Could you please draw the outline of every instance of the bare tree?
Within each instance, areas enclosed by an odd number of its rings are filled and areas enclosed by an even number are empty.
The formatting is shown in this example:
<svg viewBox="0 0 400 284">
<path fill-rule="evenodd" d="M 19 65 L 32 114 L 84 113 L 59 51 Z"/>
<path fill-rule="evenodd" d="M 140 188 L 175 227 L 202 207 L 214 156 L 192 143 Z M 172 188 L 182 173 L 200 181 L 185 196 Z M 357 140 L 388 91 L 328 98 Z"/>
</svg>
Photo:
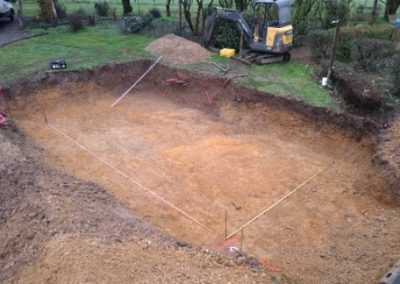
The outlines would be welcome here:
<svg viewBox="0 0 400 284">
<path fill-rule="evenodd" d="M 130 0 L 122 0 L 123 10 L 123 15 L 127 15 L 131 13 L 132 11 L 133 10 L 131 5 L 130 4 Z"/>
<path fill-rule="evenodd" d="M 378 0 L 373 0 L 373 5 L 371 15 L 369 22 L 370 25 L 374 23 L 375 19 L 376 19 L 377 11 Z"/>
<path fill-rule="evenodd" d="M 192 32 L 194 31 L 194 26 L 192 22 L 191 15 L 191 6 L 193 2 L 193 0 L 183 0 L 181 1 L 184 15 L 186 21 L 189 26 L 189 27 Z"/>
<path fill-rule="evenodd" d="M 243 12 L 246 11 L 250 3 L 250 0 L 235 0 L 235 3 L 236 9 Z"/>
<path fill-rule="evenodd" d="M 171 15 L 170 7 L 171 3 L 172 0 L 167 0 L 166 3 L 166 13 L 167 17 L 170 17 Z"/>
<path fill-rule="evenodd" d="M 233 6 L 233 0 L 219 0 L 219 5 L 224 8 L 232 8 Z"/>
</svg>

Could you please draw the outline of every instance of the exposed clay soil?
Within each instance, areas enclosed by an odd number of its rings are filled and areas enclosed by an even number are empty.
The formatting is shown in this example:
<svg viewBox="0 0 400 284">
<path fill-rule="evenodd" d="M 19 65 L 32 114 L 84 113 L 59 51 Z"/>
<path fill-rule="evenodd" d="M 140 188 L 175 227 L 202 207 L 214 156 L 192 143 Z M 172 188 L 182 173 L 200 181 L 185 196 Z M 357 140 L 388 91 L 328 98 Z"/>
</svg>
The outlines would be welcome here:
<svg viewBox="0 0 400 284">
<path fill-rule="evenodd" d="M 176 257 L 176 249 L 170 248 L 171 239 L 156 233 L 156 245 L 145 245 L 150 259 L 139 263 L 131 258 L 143 251 L 141 242 L 123 238 L 130 228 L 120 224 L 132 223 L 135 231 L 130 236 L 142 236 L 142 227 L 154 232 L 145 221 L 129 221 L 133 212 L 170 236 L 213 250 L 220 246 L 224 238 L 224 213 L 228 214 L 228 234 L 318 172 L 324 171 L 287 200 L 244 230 L 243 251 L 269 263 L 268 269 L 277 272 L 278 277 L 292 283 L 365 283 L 377 281 L 400 256 L 400 211 L 387 195 L 381 175 L 371 161 L 374 151 L 375 138 L 361 129 L 355 130 L 355 124 L 345 116 L 329 113 L 242 88 L 223 87 L 223 80 L 161 66 L 156 67 L 140 85 L 114 108 L 109 106 L 151 63 L 144 61 L 72 73 L 41 76 L 14 86 L 9 90 L 11 115 L 18 127 L 40 151 L 36 158 L 43 157 L 44 169 L 41 174 L 50 182 L 58 179 L 63 186 L 65 180 L 76 178 L 105 196 L 100 206 L 96 197 L 93 201 L 93 228 L 91 238 L 108 240 L 100 245 L 87 240 L 84 233 L 77 234 L 70 228 L 56 238 L 46 235 L 41 239 L 52 240 L 40 248 L 23 271 L 10 259 L 18 255 L 9 250 L 5 263 L 20 273 L 22 282 L 34 274 L 37 281 L 62 282 L 108 282 L 121 276 L 121 271 L 142 271 L 146 282 L 186 282 L 185 278 L 173 278 L 183 274 L 213 277 L 209 282 L 254 282 L 269 279 L 264 273 L 249 274 L 244 267 L 222 269 L 216 274 L 196 269 L 198 262 L 203 264 L 207 257 L 192 258 L 190 252 L 182 252 L 181 261 L 190 265 L 186 272 L 171 264 L 172 276 L 161 271 L 154 276 L 148 266 L 158 263 L 167 263 L 170 256 Z M 88 198 L 84 189 L 70 192 L 84 195 L 64 198 L 69 188 L 49 186 L 60 195 L 57 208 L 77 208 L 73 216 L 82 220 L 90 219 L 86 214 Z M 183 210 L 210 230 L 205 229 L 147 193 L 137 183 L 148 188 Z M 103 160 L 99 161 L 45 124 L 45 116 L 51 126 L 62 131 Z M 124 227 L 113 231 L 117 237 L 103 237 L 110 232 L 96 229 L 102 221 Z M 190 82 L 187 86 L 168 85 L 163 81 L 172 77 Z M 105 165 L 104 160 L 131 178 L 127 179 Z M 243 273 L 248 279 L 229 278 L 230 273 Z M 51 210 L 53 203 L 48 197 L 41 208 Z M 9 223 L 15 213 L 10 209 L 3 219 Z M 34 227 L 22 219 L 18 226 Z M 239 246 L 238 236 L 234 236 L 232 245 Z M 120 207 L 129 217 L 115 212 Z M 103 255 L 110 260 L 110 265 L 101 260 Z M 15 179 L 27 173 L 15 172 Z M 98 211 L 109 213 L 103 219 Z M 65 222 L 54 222 L 63 229 Z"/>
<path fill-rule="evenodd" d="M 46 154 L 42 149 L 32 147 L 32 143 L 16 131 L 13 126 L 8 129 L 2 129 L 0 133 L 0 201 L 2 205 L 0 209 L 0 283 L 180 283 L 216 283 L 221 281 L 263 283 L 269 282 L 271 276 L 261 271 L 259 264 L 250 258 L 238 255 L 231 257 L 220 255 L 189 246 L 182 241 L 178 243 L 166 235 L 161 233 L 141 218 L 137 217 L 119 201 L 96 184 L 79 180 L 59 171 L 48 168 L 40 162 Z"/>
</svg>

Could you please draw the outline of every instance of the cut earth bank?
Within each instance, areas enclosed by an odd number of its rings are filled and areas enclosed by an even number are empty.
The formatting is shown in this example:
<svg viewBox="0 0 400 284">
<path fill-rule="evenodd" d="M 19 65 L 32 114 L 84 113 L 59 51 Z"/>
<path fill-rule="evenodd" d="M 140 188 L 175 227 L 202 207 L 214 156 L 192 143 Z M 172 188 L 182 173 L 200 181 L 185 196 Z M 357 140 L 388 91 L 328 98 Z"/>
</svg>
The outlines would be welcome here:
<svg viewBox="0 0 400 284">
<path fill-rule="evenodd" d="M 144 277 L 142 282 L 153 282 L 161 279 L 177 282 L 205 277 L 209 282 L 244 282 L 257 282 L 273 278 L 265 273 L 254 273 L 242 265 L 224 270 L 223 264 L 232 262 L 194 248 L 176 248 L 172 237 L 211 250 L 220 248 L 224 241 L 226 215 L 228 234 L 242 225 L 286 194 L 309 180 L 297 193 L 244 229 L 242 243 L 238 233 L 228 245 L 243 246 L 243 251 L 266 263 L 266 267 L 275 274 L 273 280 L 293 283 L 338 282 L 362 283 L 379 279 L 399 256 L 400 212 L 393 189 L 396 171 L 388 169 L 389 161 L 376 148 L 379 140 L 369 125 L 360 125 L 344 114 L 337 114 L 232 85 L 225 86 L 222 79 L 159 65 L 115 108 L 109 107 L 124 90 L 148 68 L 150 61 L 138 61 L 76 72 L 39 74 L 10 85 L 7 92 L 11 117 L 16 127 L 2 132 L 3 144 L 10 148 L 2 152 L 2 182 L 9 190 L 2 190 L 1 203 L 7 205 L 1 210 L 3 252 L 1 259 L 4 279 L 47 281 L 106 281 L 119 278 L 122 271 L 133 271 L 128 277 Z M 175 78 L 190 83 L 184 86 L 167 84 L 166 79 Z M 156 265 L 156 272 L 149 272 L 149 265 Z M 181 262 L 172 260 L 179 253 Z M 208 266 L 213 273 L 201 269 Z"/>
</svg>

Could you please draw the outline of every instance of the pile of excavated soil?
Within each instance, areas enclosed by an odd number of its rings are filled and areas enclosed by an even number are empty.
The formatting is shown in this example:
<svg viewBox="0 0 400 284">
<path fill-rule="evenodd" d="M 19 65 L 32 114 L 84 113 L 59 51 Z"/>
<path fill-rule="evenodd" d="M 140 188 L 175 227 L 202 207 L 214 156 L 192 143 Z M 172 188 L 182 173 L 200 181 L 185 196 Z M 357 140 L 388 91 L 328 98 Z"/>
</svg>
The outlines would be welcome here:
<svg viewBox="0 0 400 284">
<path fill-rule="evenodd" d="M 178 36 L 172 34 L 168 34 L 158 39 L 147 46 L 146 50 L 150 51 L 154 55 L 161 56 L 165 57 L 163 58 L 170 63 L 177 64 L 190 64 L 202 62 L 208 59 L 212 54 L 200 45 L 196 43 Z"/>
</svg>

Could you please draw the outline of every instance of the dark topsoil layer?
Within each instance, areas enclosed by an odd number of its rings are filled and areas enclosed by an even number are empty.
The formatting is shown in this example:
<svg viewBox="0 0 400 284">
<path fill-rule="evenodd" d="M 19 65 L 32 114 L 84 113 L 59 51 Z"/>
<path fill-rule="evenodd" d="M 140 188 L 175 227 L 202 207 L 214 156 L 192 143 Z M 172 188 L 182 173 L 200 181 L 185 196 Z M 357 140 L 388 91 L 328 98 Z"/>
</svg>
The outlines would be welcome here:
<svg viewBox="0 0 400 284">
<path fill-rule="evenodd" d="M 15 278 L 22 269 L 37 259 L 48 240 L 58 235 L 69 234 L 76 234 L 82 237 L 97 237 L 107 242 L 150 239 L 154 245 L 176 245 L 172 239 L 160 233 L 144 221 L 136 217 L 121 203 L 96 184 L 80 181 L 65 174 L 43 166 L 41 160 L 44 154 L 41 149 L 35 148 L 34 143 L 19 133 L 12 124 L 8 129 L 1 129 L 0 134 L 0 227 L 0 282 L 3 283 Z M 355 120 L 345 114 L 337 114 L 325 109 L 312 107 L 298 102 L 294 103 L 285 99 L 228 84 L 224 85 L 224 79 L 158 65 L 142 83 L 145 87 L 167 92 L 164 80 L 168 78 L 178 78 L 191 83 L 186 86 L 171 86 L 171 88 L 185 88 L 191 92 L 182 92 L 182 96 L 177 95 L 170 99 L 184 105 L 198 108 L 216 115 L 215 107 L 227 100 L 233 100 L 245 104 L 263 103 L 283 111 L 301 113 L 312 122 L 314 126 L 322 130 L 327 123 L 351 130 L 355 137 L 378 133 L 372 124 Z M 75 72 L 38 73 L 24 80 L 10 84 L 6 89 L 7 98 L 26 95 L 46 86 L 61 85 L 66 88 L 72 84 L 93 80 L 98 84 L 114 90 L 116 94 L 123 93 L 132 83 L 132 78 L 138 78 L 150 64 L 149 60 L 123 64 L 116 64 Z M 383 169 L 391 189 L 399 194 L 399 172 L 389 163 L 382 162 L 387 158 L 380 148 L 375 159 L 380 170 Z M 198 96 L 199 93 L 204 93 L 206 88 L 214 106 L 210 106 L 205 96 Z"/>
</svg>

